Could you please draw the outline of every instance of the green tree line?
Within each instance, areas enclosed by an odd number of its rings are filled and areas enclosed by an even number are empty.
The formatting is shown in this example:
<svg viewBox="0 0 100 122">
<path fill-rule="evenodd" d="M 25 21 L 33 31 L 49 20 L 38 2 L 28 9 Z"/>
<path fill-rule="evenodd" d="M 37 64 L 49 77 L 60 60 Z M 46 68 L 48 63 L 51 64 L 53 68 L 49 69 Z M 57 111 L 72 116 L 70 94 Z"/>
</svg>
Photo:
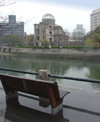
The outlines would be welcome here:
<svg viewBox="0 0 100 122">
<path fill-rule="evenodd" d="M 98 27 L 92 32 L 91 32 L 85 36 L 85 43 L 87 46 L 96 47 L 100 47 L 100 26 Z"/>
<path fill-rule="evenodd" d="M 22 38 L 17 35 L 6 35 L 3 39 L 3 44 L 6 46 L 18 46 L 18 47 L 22 46 L 23 42 L 23 40 L 21 39 Z"/>
</svg>

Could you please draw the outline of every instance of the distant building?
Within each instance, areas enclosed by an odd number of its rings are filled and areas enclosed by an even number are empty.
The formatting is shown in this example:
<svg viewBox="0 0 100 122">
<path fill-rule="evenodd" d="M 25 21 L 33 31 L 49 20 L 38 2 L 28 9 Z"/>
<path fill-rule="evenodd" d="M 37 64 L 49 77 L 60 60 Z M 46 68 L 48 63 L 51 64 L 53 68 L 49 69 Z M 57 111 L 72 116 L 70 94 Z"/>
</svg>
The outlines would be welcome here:
<svg viewBox="0 0 100 122">
<path fill-rule="evenodd" d="M 99 25 L 100 27 L 100 9 L 99 9 L 92 11 L 92 12 L 90 16 L 91 29 L 91 31 L 94 31 Z"/>
<path fill-rule="evenodd" d="M 70 40 L 77 41 L 82 41 L 84 36 L 85 36 L 85 29 L 84 29 L 82 24 L 77 24 L 77 26 L 74 30 L 72 34 L 72 39 Z"/>
<path fill-rule="evenodd" d="M 67 44 L 66 42 L 67 42 L 69 38 L 65 33 L 62 27 L 58 25 L 55 24 L 55 19 L 53 15 L 49 14 L 45 14 L 42 19 L 42 20 L 43 21 L 38 24 L 34 24 L 34 37 L 35 45 L 38 46 L 48 45 L 51 46 L 63 46 Z"/>
<path fill-rule="evenodd" d="M 4 37 L 7 35 L 18 35 L 22 40 L 24 36 L 24 22 L 17 22 L 16 20 L 16 16 L 14 15 L 9 15 L 9 17 L 8 22 L 0 22 L 0 42 L 2 43 L 3 36 Z"/>
</svg>

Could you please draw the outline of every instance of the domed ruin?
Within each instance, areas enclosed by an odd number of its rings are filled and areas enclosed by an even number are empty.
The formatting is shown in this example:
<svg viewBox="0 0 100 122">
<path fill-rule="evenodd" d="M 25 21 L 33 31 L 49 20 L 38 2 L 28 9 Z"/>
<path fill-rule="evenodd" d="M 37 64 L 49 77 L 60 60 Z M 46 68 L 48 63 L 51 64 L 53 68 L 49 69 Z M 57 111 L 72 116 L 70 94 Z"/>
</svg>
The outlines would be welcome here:
<svg viewBox="0 0 100 122">
<path fill-rule="evenodd" d="M 51 14 L 45 14 L 44 16 L 43 14 L 42 21 L 43 22 L 49 24 L 55 24 L 55 19 L 53 15 Z"/>
</svg>

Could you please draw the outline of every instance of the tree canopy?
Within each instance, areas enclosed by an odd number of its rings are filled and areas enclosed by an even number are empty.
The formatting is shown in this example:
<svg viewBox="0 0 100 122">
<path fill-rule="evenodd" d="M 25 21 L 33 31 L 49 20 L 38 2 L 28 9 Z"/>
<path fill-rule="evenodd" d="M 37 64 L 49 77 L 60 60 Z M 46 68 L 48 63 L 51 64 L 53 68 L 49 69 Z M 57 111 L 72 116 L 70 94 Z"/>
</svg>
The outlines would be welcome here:
<svg viewBox="0 0 100 122">
<path fill-rule="evenodd" d="M 22 40 L 18 35 L 8 35 L 4 37 L 3 40 L 3 44 L 7 46 L 22 46 L 23 41 Z"/>
<path fill-rule="evenodd" d="M 96 47 L 100 46 L 100 26 L 98 27 L 92 32 L 86 35 L 85 40 L 86 44 L 90 46 L 96 46 Z"/>
</svg>

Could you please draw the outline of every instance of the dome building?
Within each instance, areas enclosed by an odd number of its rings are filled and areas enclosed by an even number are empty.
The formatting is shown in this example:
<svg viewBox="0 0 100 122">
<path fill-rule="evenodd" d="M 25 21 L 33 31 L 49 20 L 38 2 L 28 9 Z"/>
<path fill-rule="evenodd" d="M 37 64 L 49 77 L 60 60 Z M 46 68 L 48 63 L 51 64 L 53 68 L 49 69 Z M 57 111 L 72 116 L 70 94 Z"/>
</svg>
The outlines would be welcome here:
<svg viewBox="0 0 100 122">
<path fill-rule="evenodd" d="M 55 19 L 53 15 L 49 14 L 45 14 L 42 18 L 42 22 L 46 24 L 55 24 Z"/>
<path fill-rule="evenodd" d="M 65 45 L 66 40 L 65 42 L 66 37 L 65 39 L 65 34 L 61 26 L 56 25 L 55 23 L 55 19 L 53 15 L 51 14 L 45 14 L 42 18 L 42 22 L 41 22 L 38 24 L 34 24 L 34 36 L 35 46 L 60 46 Z"/>
</svg>

